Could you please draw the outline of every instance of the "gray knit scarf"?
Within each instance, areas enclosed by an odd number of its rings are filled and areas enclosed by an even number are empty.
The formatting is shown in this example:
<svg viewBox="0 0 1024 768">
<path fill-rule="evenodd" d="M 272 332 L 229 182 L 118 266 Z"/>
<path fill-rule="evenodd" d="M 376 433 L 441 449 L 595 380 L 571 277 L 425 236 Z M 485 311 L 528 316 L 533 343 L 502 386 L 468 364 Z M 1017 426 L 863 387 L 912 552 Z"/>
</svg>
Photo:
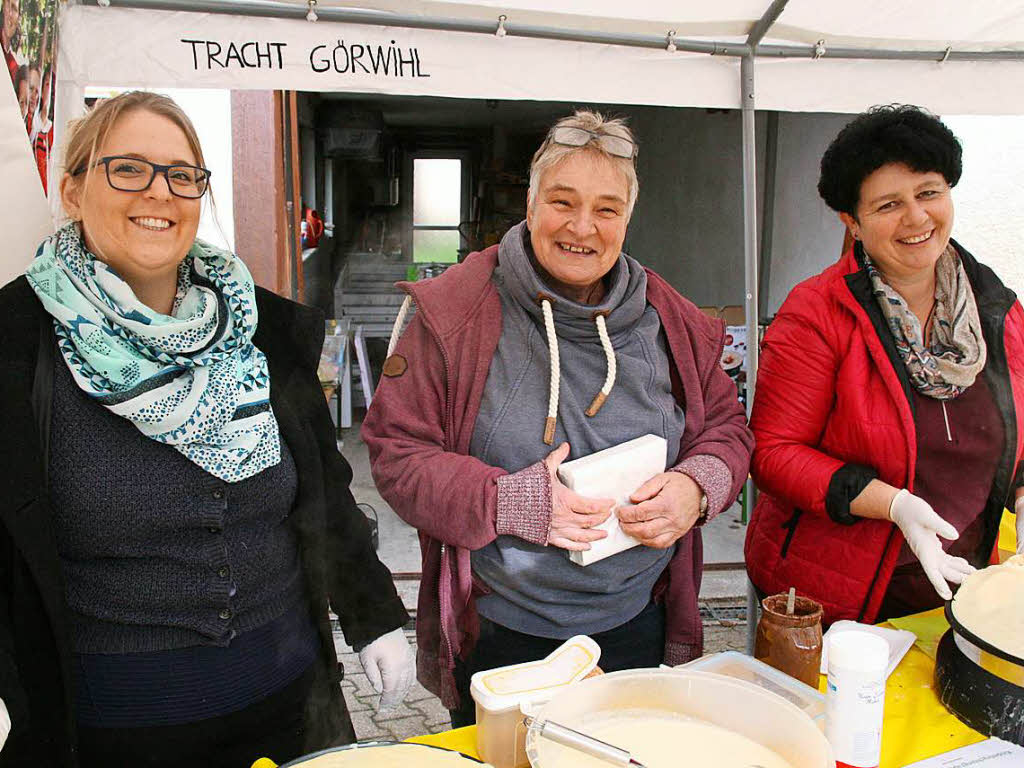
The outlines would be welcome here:
<svg viewBox="0 0 1024 768">
<path fill-rule="evenodd" d="M 935 269 L 936 284 L 930 344 L 925 347 L 921 323 L 901 295 L 888 285 L 865 251 L 865 263 L 875 296 L 894 338 L 897 350 L 906 368 L 910 381 L 919 393 L 940 400 L 954 399 L 973 384 L 986 362 L 986 346 L 972 288 L 955 247 L 950 244 L 936 262 Z"/>
</svg>

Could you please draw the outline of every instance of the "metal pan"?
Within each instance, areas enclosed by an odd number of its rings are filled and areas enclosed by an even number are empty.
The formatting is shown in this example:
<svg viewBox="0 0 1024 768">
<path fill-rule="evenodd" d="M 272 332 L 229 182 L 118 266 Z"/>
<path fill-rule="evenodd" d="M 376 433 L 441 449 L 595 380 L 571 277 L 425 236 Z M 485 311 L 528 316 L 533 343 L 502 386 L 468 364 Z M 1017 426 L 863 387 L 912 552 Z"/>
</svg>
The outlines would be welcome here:
<svg viewBox="0 0 1024 768">
<path fill-rule="evenodd" d="M 988 672 L 1004 681 L 1024 688 L 1024 659 L 1003 650 L 981 639 L 960 623 L 953 610 L 952 601 L 946 601 L 944 609 L 945 616 L 951 628 L 955 644 L 964 656 Z"/>
</svg>

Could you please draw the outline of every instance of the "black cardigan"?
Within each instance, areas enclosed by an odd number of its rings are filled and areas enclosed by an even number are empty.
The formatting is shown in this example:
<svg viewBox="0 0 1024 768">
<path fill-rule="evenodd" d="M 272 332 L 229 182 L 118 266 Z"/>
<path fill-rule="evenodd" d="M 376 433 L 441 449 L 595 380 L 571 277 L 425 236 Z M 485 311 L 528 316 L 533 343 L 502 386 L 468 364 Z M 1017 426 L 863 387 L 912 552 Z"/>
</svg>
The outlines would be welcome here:
<svg viewBox="0 0 1024 768">
<path fill-rule="evenodd" d="M 71 645 L 60 563 L 53 531 L 46 470 L 54 353 L 52 322 L 23 276 L 0 289 L 0 473 L 0 694 L 10 713 L 13 729 L 0 755 L 0 766 L 77 766 Z M 253 342 L 267 356 L 271 383 L 271 401 L 282 435 L 295 459 L 300 485 L 290 519 L 298 540 L 309 608 L 319 632 L 321 653 L 306 710 L 308 750 L 355 739 L 339 684 L 344 671 L 337 659 L 328 616 L 328 601 L 338 616 L 347 641 L 358 648 L 409 620 L 389 573 L 372 548 L 369 529 L 348 488 L 353 473 L 337 449 L 333 427 L 315 371 L 324 332 L 322 314 L 257 287 L 258 327 Z"/>
</svg>

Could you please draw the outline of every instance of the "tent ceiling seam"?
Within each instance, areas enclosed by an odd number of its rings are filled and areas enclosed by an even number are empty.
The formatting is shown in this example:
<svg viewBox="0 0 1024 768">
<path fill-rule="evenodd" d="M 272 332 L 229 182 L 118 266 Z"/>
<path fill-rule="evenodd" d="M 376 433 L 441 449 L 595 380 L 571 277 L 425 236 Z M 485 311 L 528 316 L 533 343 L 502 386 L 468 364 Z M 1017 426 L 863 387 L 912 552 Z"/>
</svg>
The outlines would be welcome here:
<svg viewBox="0 0 1024 768">
<path fill-rule="evenodd" d="M 775 0 L 763 16 L 753 27 L 746 43 L 672 38 L 676 51 L 742 58 L 749 55 L 766 59 L 806 58 L 956 62 L 979 61 L 1024 61 L 1024 50 L 1008 49 L 990 51 L 954 50 L 948 46 L 939 50 L 880 49 L 845 47 L 828 48 L 822 56 L 815 45 L 759 44 L 785 6 L 786 0 Z M 318 18 L 324 21 L 406 28 L 476 33 L 494 36 L 496 21 L 480 21 L 433 17 L 400 16 L 377 11 L 321 7 L 317 12 Z M 306 18 L 305 6 L 280 3 L 215 0 L 110 0 L 110 7 L 288 18 Z M 649 48 L 666 49 L 665 35 L 613 34 L 566 28 L 514 24 L 506 21 L 503 26 L 508 36 Z M 100 0 L 84 0 L 83 5 L 101 5 Z"/>
</svg>

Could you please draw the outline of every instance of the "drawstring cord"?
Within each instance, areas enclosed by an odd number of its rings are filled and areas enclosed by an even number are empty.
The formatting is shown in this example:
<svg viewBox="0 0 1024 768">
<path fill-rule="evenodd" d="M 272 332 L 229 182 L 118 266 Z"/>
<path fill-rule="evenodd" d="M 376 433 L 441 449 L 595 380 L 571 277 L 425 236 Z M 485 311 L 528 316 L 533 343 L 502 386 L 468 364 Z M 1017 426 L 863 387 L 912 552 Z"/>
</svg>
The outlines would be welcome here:
<svg viewBox="0 0 1024 768">
<path fill-rule="evenodd" d="M 556 425 L 559 390 L 560 368 L 559 352 L 550 298 L 542 295 L 540 300 L 546 331 L 550 362 L 549 395 L 548 413 L 545 422 L 543 441 L 548 445 L 553 444 Z"/>
<path fill-rule="evenodd" d="M 605 311 L 595 313 L 594 318 L 598 333 L 606 358 L 607 372 L 605 382 L 585 412 L 588 417 L 592 417 L 596 415 L 605 402 L 613 387 L 617 371 L 614 350 L 607 332 L 605 317 L 608 313 Z"/>
<path fill-rule="evenodd" d="M 553 445 L 556 428 L 560 381 L 560 360 L 552 306 L 553 298 L 541 293 L 538 298 L 543 314 L 550 360 L 549 401 L 543 436 L 543 442 L 548 445 Z M 605 382 L 585 412 L 588 417 L 593 417 L 598 413 L 610 394 L 615 381 L 617 370 L 614 350 L 607 330 L 605 316 L 609 313 L 602 311 L 595 313 L 594 318 L 601 344 L 606 357 L 607 372 Z"/>
<path fill-rule="evenodd" d="M 390 357 L 394 350 L 400 337 L 407 315 L 412 303 L 412 299 L 411 295 L 406 295 L 400 308 L 393 327 L 388 346 L 386 357 Z"/>
</svg>

